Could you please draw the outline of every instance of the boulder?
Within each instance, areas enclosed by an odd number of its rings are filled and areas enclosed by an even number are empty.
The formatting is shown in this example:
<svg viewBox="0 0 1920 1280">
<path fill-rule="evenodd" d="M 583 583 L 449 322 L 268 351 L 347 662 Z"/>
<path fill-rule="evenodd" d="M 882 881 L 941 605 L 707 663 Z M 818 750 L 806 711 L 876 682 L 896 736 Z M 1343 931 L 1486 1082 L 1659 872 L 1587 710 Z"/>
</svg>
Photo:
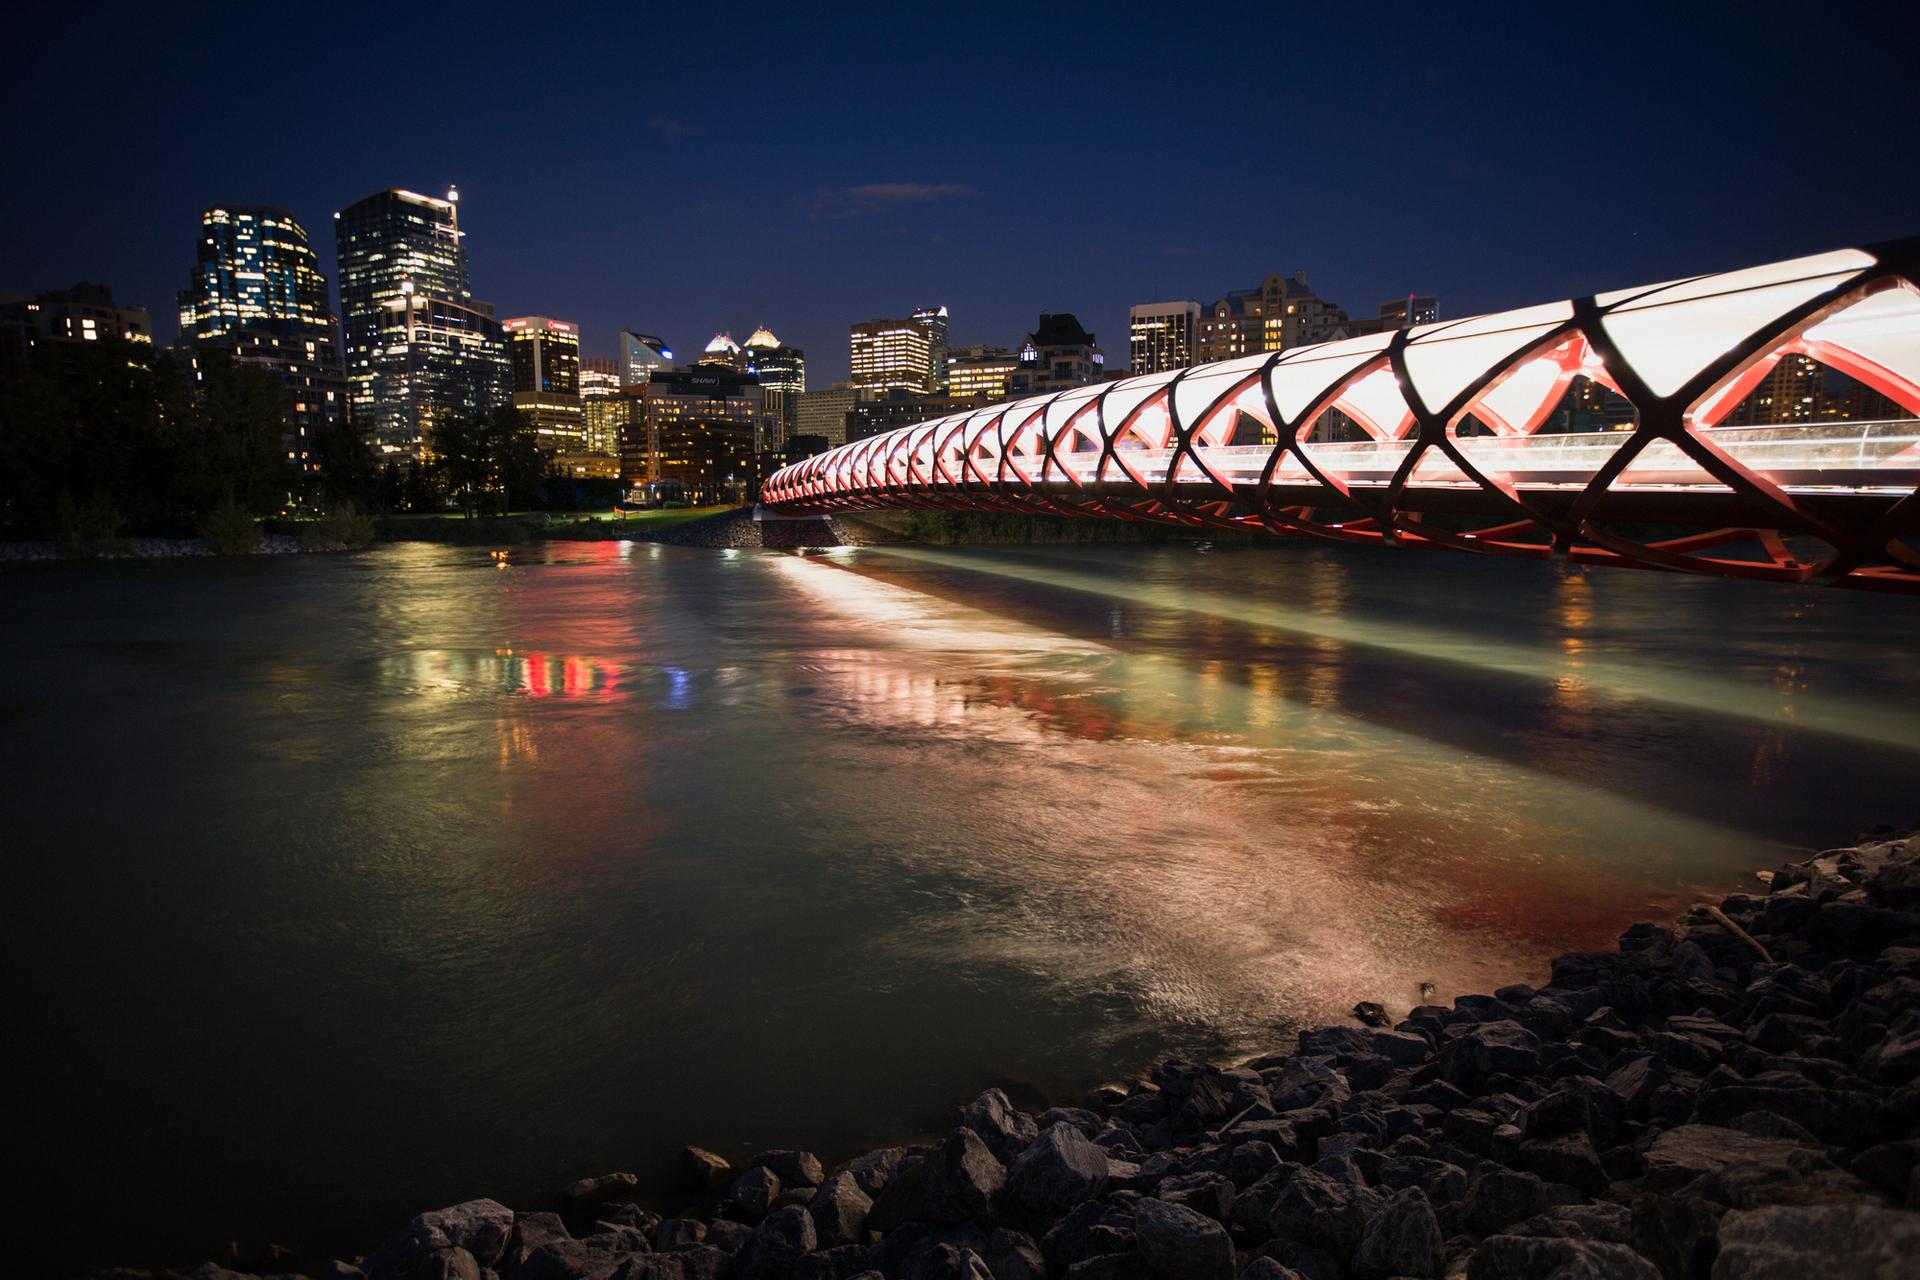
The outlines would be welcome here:
<svg viewBox="0 0 1920 1280">
<path fill-rule="evenodd" d="M 1920 1214 L 1863 1204 L 1848 1206 L 1775 1206 L 1729 1212 L 1720 1224 L 1718 1254 L 1712 1269 L 1712 1280 L 1806 1280 L 1816 1277 L 1844 1277 L 1848 1280 L 1910 1280 L 1920 1269 Z"/>
<path fill-rule="evenodd" d="M 1371 1215 L 1379 1208 L 1380 1196 L 1363 1184 L 1329 1176 L 1312 1168 L 1298 1171 L 1279 1192 L 1269 1218 L 1270 1234 L 1285 1235 L 1326 1250 L 1338 1259 L 1345 1260 L 1359 1240 Z"/>
<path fill-rule="evenodd" d="M 636 1202 L 638 1198 L 638 1179 L 634 1174 L 626 1172 L 614 1172 L 602 1176 L 579 1179 L 563 1188 L 562 1197 L 570 1214 L 576 1217 L 591 1217 L 596 1210 L 612 1204 Z"/>
<path fill-rule="evenodd" d="M 1047 1274 L 1046 1262 L 1037 1242 L 1027 1233 L 1000 1227 L 991 1233 L 984 1251 L 984 1256 L 996 1280 L 1046 1280 Z"/>
<path fill-rule="evenodd" d="M 1466 1271 L 1466 1280 L 1662 1280 L 1659 1270 L 1631 1249 L 1623 1245 L 1559 1238 L 1495 1236 L 1485 1240 L 1473 1254 Z"/>
<path fill-rule="evenodd" d="M 750 1222 L 756 1222 L 768 1215 L 782 1189 L 779 1177 L 771 1170 L 761 1165 L 755 1165 L 737 1177 L 728 1189 L 727 1198 L 738 1207 Z"/>
<path fill-rule="evenodd" d="M 847 1171 L 851 1173 L 862 1191 L 870 1197 L 877 1197 L 906 1155 L 906 1149 L 901 1146 L 876 1150 L 862 1156 L 847 1166 Z"/>
<path fill-rule="evenodd" d="M 874 1202 L 861 1188 L 852 1173 L 843 1171 L 826 1180 L 810 1198 L 807 1208 L 814 1221 L 818 1247 L 829 1249 L 839 1245 L 862 1243 L 867 1221 Z"/>
<path fill-rule="evenodd" d="M 1082 1201 L 1099 1198 L 1107 1186 L 1109 1158 L 1072 1124 L 1056 1123 L 1024 1150 L 1007 1170 L 1007 1189 L 1014 1200 L 1029 1212 L 1046 1217 L 1056 1217 Z"/>
<path fill-rule="evenodd" d="M 992 1088 L 983 1092 L 960 1111 L 960 1124 L 978 1135 L 998 1159 L 1009 1160 L 1038 1135 L 1037 1125 L 1032 1118 L 1014 1108 L 1004 1091 Z"/>
<path fill-rule="evenodd" d="M 779 1179 L 782 1186 L 819 1187 L 825 1178 L 824 1168 L 818 1158 L 810 1152 L 790 1149 L 771 1149 L 758 1154 L 749 1162 L 750 1166 L 762 1166 L 772 1171 Z"/>
<path fill-rule="evenodd" d="M 1658 1135 L 1644 1153 L 1645 1169 L 1638 1183 L 1643 1190 L 1658 1194 L 1684 1194 L 1730 1208 L 1749 1209 L 1772 1203 L 1824 1203 L 1857 1201 L 1873 1194 L 1865 1184 L 1836 1167 L 1823 1151 L 1793 1142 L 1756 1137 L 1727 1128 L 1688 1123 Z"/>
<path fill-rule="evenodd" d="M 775 1210 L 760 1223 L 740 1251 L 735 1263 L 735 1272 L 745 1280 L 770 1279 L 789 1275 L 801 1257 L 813 1251 L 818 1241 L 812 1216 L 801 1206 L 794 1205 Z"/>
<path fill-rule="evenodd" d="M 1427 1197 L 1418 1187 L 1412 1187 L 1395 1193 L 1367 1224 L 1352 1254 L 1350 1269 L 1354 1280 L 1391 1280 L 1395 1277 L 1437 1277 L 1444 1262 L 1441 1230 Z"/>
<path fill-rule="evenodd" d="M 1184 1206 L 1153 1198 L 1143 1198 L 1134 1205 L 1134 1227 L 1139 1251 L 1155 1274 L 1166 1280 L 1232 1280 L 1234 1273 L 1234 1250 L 1225 1228 L 1218 1222 Z"/>
<path fill-rule="evenodd" d="M 1462 1210 L 1464 1222 L 1477 1233 L 1492 1235 L 1515 1223 L 1532 1217 L 1547 1207 L 1547 1194 L 1541 1178 L 1534 1174 L 1515 1171 L 1487 1162 L 1471 1176 Z"/>
<path fill-rule="evenodd" d="M 687 1218 L 664 1219 L 656 1229 L 655 1246 L 659 1251 L 669 1251 L 701 1244 L 705 1242 L 708 1232 L 706 1225 L 697 1219 Z"/>
<path fill-rule="evenodd" d="M 693 1186 L 709 1194 L 718 1194 L 731 1182 L 735 1174 L 729 1162 L 714 1152 L 695 1146 L 687 1146 L 680 1156 L 683 1173 Z"/>
</svg>

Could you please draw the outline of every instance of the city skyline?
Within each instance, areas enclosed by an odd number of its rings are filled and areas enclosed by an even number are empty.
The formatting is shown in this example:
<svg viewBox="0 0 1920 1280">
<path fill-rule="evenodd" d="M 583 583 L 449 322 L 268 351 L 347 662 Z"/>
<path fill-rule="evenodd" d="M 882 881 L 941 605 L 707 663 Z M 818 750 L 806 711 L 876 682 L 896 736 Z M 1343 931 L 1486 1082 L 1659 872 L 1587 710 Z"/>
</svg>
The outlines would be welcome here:
<svg viewBox="0 0 1920 1280">
<path fill-rule="evenodd" d="M 1173 120 L 1135 112 L 1133 86 L 1172 68 L 1195 74 L 1242 63 L 1203 28 L 1080 30 L 1045 14 L 1023 18 L 1023 36 L 983 64 L 940 37 L 944 19 L 906 15 L 879 33 L 857 15 L 805 21 L 791 14 L 725 28 L 604 13 L 585 19 L 607 38 L 579 41 L 580 24 L 520 41 L 514 71 L 573 104 L 551 161 L 566 181 L 525 181 L 516 95 L 503 92 L 414 135 L 360 127 L 349 109 L 292 143 L 268 128 L 273 112 L 231 122 L 217 147 L 151 147 L 92 100 L 48 117 L 16 150 L 65 202 L 18 202 L 1 216 L 0 290 L 22 294 L 104 280 L 120 301 L 161 316 L 190 263 L 188 239 L 202 209 L 225 202 L 286 207 L 306 227 L 337 290 L 340 272 L 323 223 L 365 195 L 395 186 L 434 194 L 459 184 L 476 292 L 505 315 L 565 315 L 581 324 L 584 355 L 614 355 L 620 330 L 648 331 L 693 351 L 712 333 L 770 326 L 813 357 L 810 386 L 845 379 L 846 325 L 934 300 L 952 308 L 954 345 L 1012 344 L 1039 311 L 1073 311 L 1096 333 L 1122 335 L 1134 303 L 1219 295 L 1251 278 L 1306 269 L 1320 294 L 1362 317 L 1395 296 L 1437 294 L 1453 316 L 1660 275 L 1803 253 L 1911 232 L 1920 179 L 1901 165 L 1858 182 L 1830 139 L 1847 136 L 1866 157 L 1892 142 L 1898 40 L 1867 8 L 1826 18 L 1828 38 L 1782 69 L 1772 21 L 1722 31 L 1709 16 L 1583 17 L 1580 27 L 1410 14 L 1361 58 L 1329 18 L 1220 16 L 1242 46 L 1286 48 L 1286 77 L 1249 93 L 1309 104 L 1269 125 L 1223 130 L 1206 123 L 1203 94 Z M 383 47 L 277 14 L 202 32 L 132 9 L 109 51 L 61 17 L 29 17 L 27 43 L 43 51 L 8 93 L 41 96 L 48 70 L 84 57 L 131 95 L 158 94 L 177 75 L 161 64 L 230 68 L 231 88 L 266 102 L 279 90 L 249 46 L 303 39 L 343 68 L 341 103 L 383 74 Z M 685 40 L 699 56 L 665 61 L 643 95 L 594 74 L 639 26 L 654 47 Z M 743 167 L 735 119 L 778 119 L 787 145 Z M 1569 91 L 1565 67 L 1585 60 L 1600 84 L 1625 67 L 1662 94 Z M 904 92 L 951 86 L 931 117 L 875 109 Z M 455 34 L 461 59 L 491 66 L 507 52 L 492 36 Z M 1068 158 L 1045 122 L 1064 105 L 1084 123 Z M 1726 194 L 1766 173 L 1806 174 L 1737 203 Z M 980 75 L 1002 82 L 1058 85 L 1051 95 L 989 95 Z M 1052 58 L 1069 49 L 1092 59 L 1098 73 L 1063 78 Z M 1794 114 L 1772 109 L 1783 77 L 1810 87 Z M 419 37 L 400 15 L 390 40 Z M 1667 127 L 1684 105 L 1691 129 Z"/>
</svg>

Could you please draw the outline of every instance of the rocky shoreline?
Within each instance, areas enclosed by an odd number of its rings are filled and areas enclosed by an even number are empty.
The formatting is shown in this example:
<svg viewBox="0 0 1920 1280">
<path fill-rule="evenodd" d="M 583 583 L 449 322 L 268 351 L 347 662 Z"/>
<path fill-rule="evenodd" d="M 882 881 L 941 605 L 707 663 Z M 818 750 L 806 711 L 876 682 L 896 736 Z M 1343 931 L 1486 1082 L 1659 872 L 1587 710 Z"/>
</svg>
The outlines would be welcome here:
<svg viewBox="0 0 1920 1280">
<path fill-rule="evenodd" d="M 686 1176 L 702 1207 L 664 1219 L 637 1202 L 634 1176 L 618 1172 L 569 1185 L 556 1211 L 520 1212 L 483 1199 L 420 1215 L 369 1256 L 298 1274 L 383 1280 L 880 1280 L 1436 1280 L 1759 1280 L 1920 1277 L 1920 835 L 1831 851 L 1772 873 L 1765 891 L 1695 908 L 1672 925 L 1637 924 L 1615 950 L 1555 957 L 1549 982 L 1418 1008 L 1391 1027 L 1375 1005 L 1357 1006 L 1355 1024 L 1302 1031 L 1296 1047 L 1229 1067 L 1167 1060 L 1139 1081 L 1103 1087 L 1081 1104 L 1027 1114 L 992 1089 L 961 1109 L 938 1142 L 872 1151 L 830 1171 L 806 1151 L 768 1150 L 739 1167 L 696 1147 L 684 1153 Z M 273 1250 L 189 1271 L 96 1271 L 97 1280 L 215 1279 L 291 1271 L 289 1254 Z"/>
</svg>

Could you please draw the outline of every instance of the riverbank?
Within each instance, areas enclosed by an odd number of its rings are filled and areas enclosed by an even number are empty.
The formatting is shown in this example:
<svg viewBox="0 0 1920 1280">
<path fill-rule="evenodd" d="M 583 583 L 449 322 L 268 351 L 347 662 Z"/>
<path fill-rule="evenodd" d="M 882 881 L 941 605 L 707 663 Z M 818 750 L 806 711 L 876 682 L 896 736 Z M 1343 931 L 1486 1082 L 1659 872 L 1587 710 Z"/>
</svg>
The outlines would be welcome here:
<svg viewBox="0 0 1920 1280">
<path fill-rule="evenodd" d="M 1140 1080 L 1104 1087 L 1078 1105 L 1023 1112 L 993 1089 L 962 1108 L 939 1140 L 867 1152 L 830 1170 L 808 1152 L 771 1149 L 739 1165 L 690 1147 L 685 1200 L 641 1206 L 631 1173 L 577 1181 L 548 1208 L 522 1213 L 483 1199 L 420 1215 L 366 1258 L 296 1270 L 284 1250 L 226 1259 L 254 1274 L 562 1280 L 993 1277 L 997 1280 L 1377 1280 L 1463 1276 L 1470 1280 L 1768 1280 L 1775 1277 L 1914 1277 L 1920 1243 L 1920 837 L 1881 838 L 1762 874 L 1766 889 L 1694 908 L 1670 925 L 1634 924 L 1613 950 L 1556 956 L 1545 987 L 1519 984 L 1390 1019 L 1377 1005 L 1357 1005 L 1354 1023 L 1300 1032 L 1297 1045 L 1229 1067 L 1168 1060 Z M 100 1280 L 162 1280 L 178 1272 L 107 1270 Z M 240 1274 L 210 1262 L 190 1275 L 216 1280 Z"/>
</svg>

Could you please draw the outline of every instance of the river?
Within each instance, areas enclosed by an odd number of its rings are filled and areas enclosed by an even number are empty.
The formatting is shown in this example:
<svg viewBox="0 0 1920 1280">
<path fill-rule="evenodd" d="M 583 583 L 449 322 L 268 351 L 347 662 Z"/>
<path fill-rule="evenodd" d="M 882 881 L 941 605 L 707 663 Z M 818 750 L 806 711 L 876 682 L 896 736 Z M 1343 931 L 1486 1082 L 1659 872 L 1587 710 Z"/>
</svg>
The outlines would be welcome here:
<svg viewBox="0 0 1920 1280">
<path fill-rule="evenodd" d="M 1624 925 L 1751 882 L 1754 870 L 1920 813 L 1920 606 L 1891 597 L 1324 545 L 732 553 L 606 542 L 489 551 L 411 543 L 354 555 L 21 567 L 0 576 L 0 820 L 8 856 L 16 1157 L 37 1188 L 20 1205 L 27 1251 L 90 1262 L 194 1262 L 234 1237 L 338 1254 L 370 1248 L 416 1210 L 485 1194 L 537 1209 L 570 1177 L 623 1167 L 659 1187 L 689 1141 L 735 1156 L 782 1144 L 836 1156 L 940 1127 L 947 1110 L 989 1084 L 1064 1101 L 1172 1053 L 1228 1060 L 1376 998 L 1393 1008 L 1543 974 L 1553 952 L 1604 944 Z"/>
</svg>

